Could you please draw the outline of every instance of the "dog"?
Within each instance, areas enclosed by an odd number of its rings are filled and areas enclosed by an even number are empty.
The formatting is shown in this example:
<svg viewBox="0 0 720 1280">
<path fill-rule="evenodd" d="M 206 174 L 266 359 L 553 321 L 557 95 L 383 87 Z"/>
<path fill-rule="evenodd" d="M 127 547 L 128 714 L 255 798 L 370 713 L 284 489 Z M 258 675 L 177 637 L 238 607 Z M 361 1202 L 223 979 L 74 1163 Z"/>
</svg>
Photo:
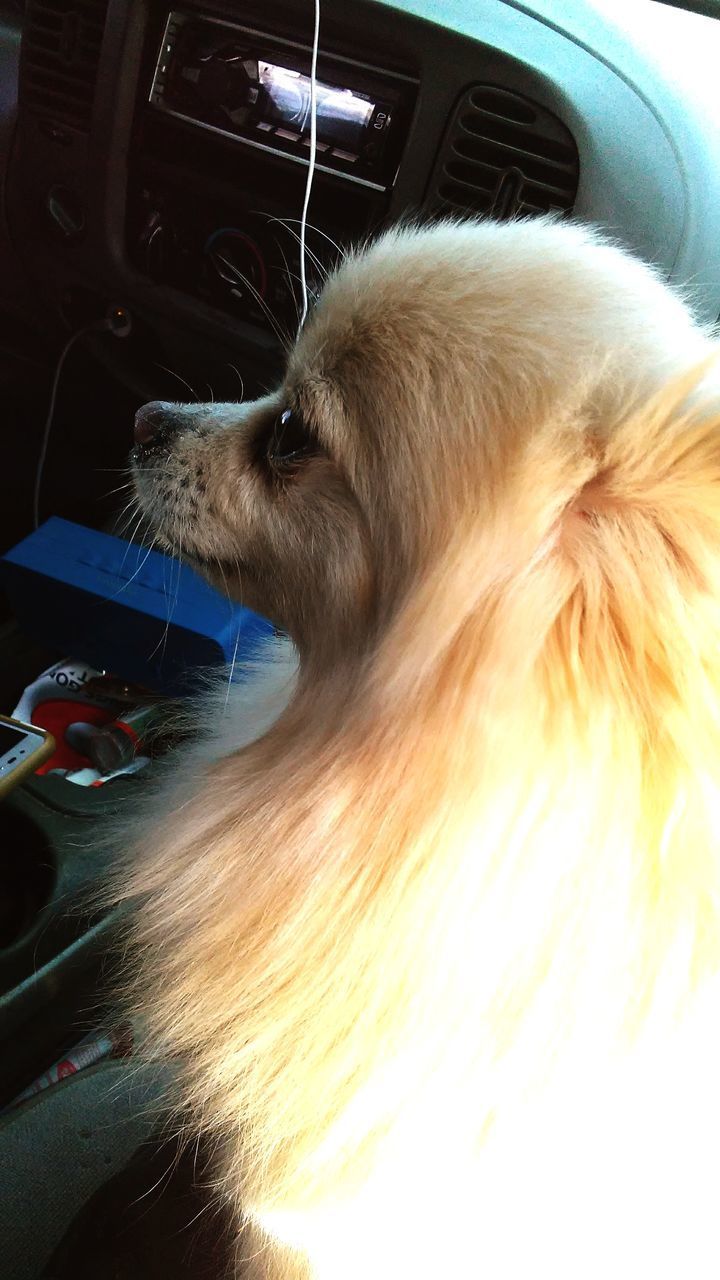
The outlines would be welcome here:
<svg viewBox="0 0 720 1280">
<path fill-rule="evenodd" d="M 280 388 L 251 404 L 149 405 L 138 414 L 132 467 L 138 500 L 161 546 L 186 558 L 222 590 L 269 617 L 283 633 L 256 681 L 211 696 L 202 739 L 156 797 L 117 885 L 135 903 L 129 1006 L 143 1017 L 152 1051 L 182 1060 L 183 1106 L 215 1143 L 217 1190 L 238 1220 L 238 1274 L 342 1280 L 518 1279 L 539 1268 L 559 1278 L 716 1276 L 720 1132 L 720 412 L 716 338 L 650 267 L 588 227 L 551 219 L 396 227 L 337 266 L 292 348 Z"/>
</svg>

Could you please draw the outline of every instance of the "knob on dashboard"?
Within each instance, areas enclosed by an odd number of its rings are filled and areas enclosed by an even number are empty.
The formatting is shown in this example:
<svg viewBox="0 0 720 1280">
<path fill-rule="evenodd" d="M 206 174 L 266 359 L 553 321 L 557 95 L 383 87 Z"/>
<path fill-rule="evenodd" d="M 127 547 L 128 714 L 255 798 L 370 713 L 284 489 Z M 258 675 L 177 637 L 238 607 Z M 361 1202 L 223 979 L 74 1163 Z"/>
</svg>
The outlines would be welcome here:
<svg viewBox="0 0 720 1280">
<path fill-rule="evenodd" d="M 211 265 L 217 287 L 241 302 L 259 298 L 264 299 L 267 289 L 267 269 L 262 252 L 255 240 L 240 229 L 232 228 L 220 228 L 211 235 L 205 245 L 205 253 Z"/>
</svg>

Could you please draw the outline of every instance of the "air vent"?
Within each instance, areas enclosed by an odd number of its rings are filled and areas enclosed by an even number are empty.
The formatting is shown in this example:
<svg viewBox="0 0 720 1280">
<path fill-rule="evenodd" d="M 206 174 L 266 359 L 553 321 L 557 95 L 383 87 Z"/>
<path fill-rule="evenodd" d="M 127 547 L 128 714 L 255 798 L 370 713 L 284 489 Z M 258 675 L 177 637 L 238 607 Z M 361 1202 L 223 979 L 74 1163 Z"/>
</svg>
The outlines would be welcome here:
<svg viewBox="0 0 720 1280">
<path fill-rule="evenodd" d="M 425 204 L 431 212 L 450 214 L 479 213 L 499 218 L 571 211 L 577 191 L 579 168 L 577 147 L 567 128 L 548 110 L 514 93 L 490 85 L 470 88 L 463 96 L 453 114 L 434 170 Z"/>
<path fill-rule="evenodd" d="M 29 0 L 21 56 L 21 103 L 48 117 L 70 123 L 85 131 L 89 130 L 97 79 L 101 45 L 105 24 L 108 0 Z"/>
</svg>

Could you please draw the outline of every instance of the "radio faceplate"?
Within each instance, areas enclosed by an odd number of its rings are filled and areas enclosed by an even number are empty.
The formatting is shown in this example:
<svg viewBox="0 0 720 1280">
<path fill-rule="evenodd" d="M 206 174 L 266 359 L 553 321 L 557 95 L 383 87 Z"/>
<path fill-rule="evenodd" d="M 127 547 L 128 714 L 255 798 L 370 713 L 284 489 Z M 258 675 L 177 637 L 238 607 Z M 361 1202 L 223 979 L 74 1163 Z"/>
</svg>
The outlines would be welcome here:
<svg viewBox="0 0 720 1280">
<path fill-rule="evenodd" d="M 308 166 L 310 151 L 310 49 L 298 43 L 215 18 L 172 11 L 167 19 L 150 92 L 150 105 L 156 109 L 232 139 L 244 147 L 279 156 L 294 164 Z M 388 192 L 394 183 L 418 87 L 412 78 L 384 71 L 335 55 L 323 55 L 319 61 L 317 84 L 317 169 L 380 192 Z"/>
</svg>

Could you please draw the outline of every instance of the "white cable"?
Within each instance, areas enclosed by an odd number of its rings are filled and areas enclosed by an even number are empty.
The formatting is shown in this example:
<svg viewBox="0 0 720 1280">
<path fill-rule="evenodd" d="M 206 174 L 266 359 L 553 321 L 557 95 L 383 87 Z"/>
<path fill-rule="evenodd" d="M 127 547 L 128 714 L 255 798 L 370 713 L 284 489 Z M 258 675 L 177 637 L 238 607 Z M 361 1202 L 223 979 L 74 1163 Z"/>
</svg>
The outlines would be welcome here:
<svg viewBox="0 0 720 1280">
<path fill-rule="evenodd" d="M 319 43 L 320 9 L 320 0 L 315 0 L 315 19 L 310 80 L 310 155 L 300 227 L 300 280 L 302 292 L 302 311 L 297 332 L 301 330 L 308 313 L 308 296 L 306 270 L 306 229 L 309 204 L 315 170 L 317 146 L 317 62 Z"/>
<path fill-rule="evenodd" d="M 43 473 L 60 380 L 66 360 L 75 343 L 87 333 L 98 330 L 99 326 L 95 323 L 84 327 L 74 332 L 67 341 L 61 352 L 56 365 L 52 386 L 48 410 L 44 427 L 37 470 L 35 480 L 33 503 L 33 517 L 35 530 L 39 527 L 39 515 L 40 493 Z"/>
</svg>

